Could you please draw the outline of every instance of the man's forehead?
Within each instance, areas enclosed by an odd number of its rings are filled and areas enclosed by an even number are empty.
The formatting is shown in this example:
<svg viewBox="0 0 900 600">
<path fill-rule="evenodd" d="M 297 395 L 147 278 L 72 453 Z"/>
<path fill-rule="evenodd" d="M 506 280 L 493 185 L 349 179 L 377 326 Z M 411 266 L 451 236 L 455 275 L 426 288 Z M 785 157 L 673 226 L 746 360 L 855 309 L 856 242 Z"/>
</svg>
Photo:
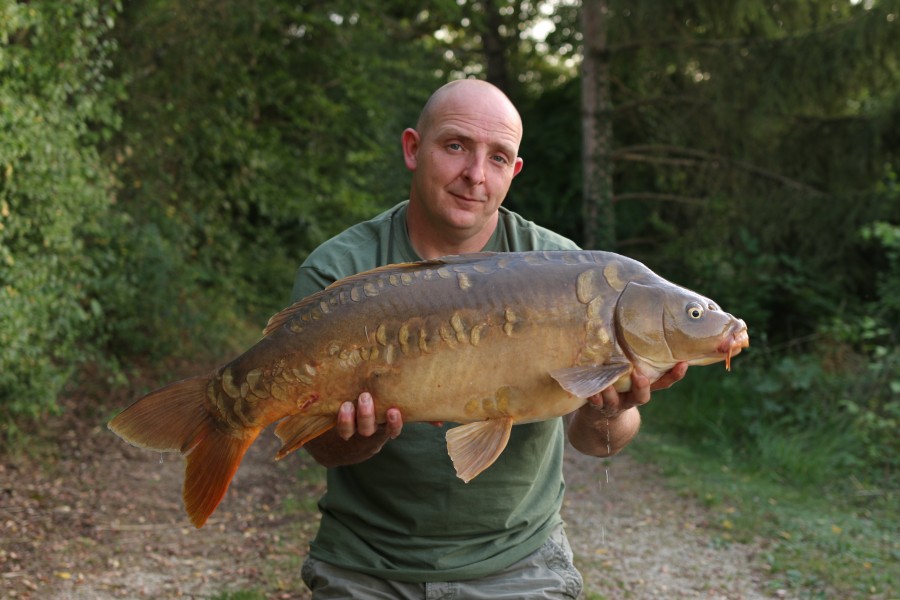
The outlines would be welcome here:
<svg viewBox="0 0 900 600">
<path fill-rule="evenodd" d="M 501 146 L 515 153 L 518 148 L 521 138 L 521 130 L 517 127 L 517 123 L 512 123 L 498 115 L 475 111 L 445 112 L 437 116 L 432 125 L 432 134 L 438 139 L 457 137 L 497 146 Z"/>
</svg>

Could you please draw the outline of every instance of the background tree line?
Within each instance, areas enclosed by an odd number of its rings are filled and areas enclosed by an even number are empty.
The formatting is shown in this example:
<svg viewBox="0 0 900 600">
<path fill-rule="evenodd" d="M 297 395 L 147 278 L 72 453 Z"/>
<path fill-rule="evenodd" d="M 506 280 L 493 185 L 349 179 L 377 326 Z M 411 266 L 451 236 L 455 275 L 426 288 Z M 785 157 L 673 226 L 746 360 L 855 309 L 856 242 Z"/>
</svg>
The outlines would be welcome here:
<svg viewBox="0 0 900 600">
<path fill-rule="evenodd" d="M 896 0 L 834 1 L 715 0 L 551 2 L 515 0 L 441 0 L 422 7 L 404 0 L 375 1 L 93 0 L 26 2 L 2 0 L 0 21 L 0 418 L 7 435 L 51 410 L 86 370 L 112 377 L 171 356 L 215 355 L 252 340 L 269 315 L 285 305 L 295 268 L 312 248 L 346 226 L 406 198 L 407 182 L 397 141 L 433 88 L 453 77 L 483 77 L 502 87 L 519 106 L 526 124 L 522 150 L 526 165 L 507 201 L 511 208 L 588 246 L 614 250 L 642 260 L 663 275 L 709 295 L 750 324 L 752 347 L 727 379 L 696 370 L 680 387 L 692 400 L 661 403 L 654 416 L 673 430 L 756 457 L 771 452 L 776 439 L 809 446 L 839 440 L 819 469 L 858 468 L 883 485 L 896 478 L 900 400 L 900 193 L 897 182 L 900 121 L 900 4 Z M 810 465 L 783 459 L 778 466 L 787 476 Z"/>
</svg>

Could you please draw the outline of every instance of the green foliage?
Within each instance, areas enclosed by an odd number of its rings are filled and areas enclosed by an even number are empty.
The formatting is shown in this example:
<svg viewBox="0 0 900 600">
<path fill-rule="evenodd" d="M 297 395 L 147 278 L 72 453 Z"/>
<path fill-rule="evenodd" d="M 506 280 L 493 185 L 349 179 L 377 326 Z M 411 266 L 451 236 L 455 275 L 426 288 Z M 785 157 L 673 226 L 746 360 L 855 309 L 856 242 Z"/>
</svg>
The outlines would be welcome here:
<svg viewBox="0 0 900 600">
<path fill-rule="evenodd" d="M 147 337 L 133 335 L 135 328 L 152 330 L 157 353 L 175 351 L 186 329 L 205 335 L 199 320 L 212 326 L 222 315 L 244 315 L 260 324 L 285 305 L 296 266 L 313 247 L 350 224 L 406 197 L 398 134 L 410 123 L 434 82 L 415 44 L 399 45 L 384 33 L 398 31 L 398 23 L 367 4 L 343 2 L 288 2 L 266 0 L 249 7 L 244 2 L 137 2 L 127 5 L 118 37 L 126 51 L 117 65 L 128 84 L 129 101 L 121 107 L 127 124 L 113 150 L 124 186 L 120 199 L 130 234 L 120 242 L 131 281 L 124 288 L 136 290 L 130 302 L 120 304 L 125 319 L 110 345 L 127 354 L 141 351 Z"/>
<path fill-rule="evenodd" d="M 110 136 L 119 124 L 113 105 L 120 89 L 105 77 L 116 48 L 108 36 L 115 14 L 115 6 L 93 0 L 75 0 L 71 2 L 3 3 L 0 13 L 0 241 L 0 423 L 18 415 L 36 416 L 54 407 L 56 396 L 65 384 L 74 364 L 85 356 L 84 341 L 97 331 L 104 308 L 100 300 L 89 295 L 91 277 L 98 265 L 87 239 L 101 230 L 113 198 L 114 180 L 98 154 L 95 143 Z"/>
<path fill-rule="evenodd" d="M 566 84 L 547 89 L 538 97 L 527 100 L 520 105 L 524 130 L 520 153 L 524 161 L 523 169 L 513 182 L 505 205 L 536 222 L 576 241 L 580 239 L 583 229 L 581 215 L 581 175 L 580 162 L 580 122 L 577 109 L 580 91 L 577 80 Z"/>
<path fill-rule="evenodd" d="M 750 471 L 767 474 L 777 480 L 813 486 L 831 487 L 835 481 L 848 481 L 851 476 L 870 485 L 888 487 L 895 485 L 899 465 L 900 447 L 895 435 L 897 424 L 897 392 L 892 389 L 899 365 L 895 353 L 878 361 L 835 343 L 823 336 L 817 339 L 822 351 L 803 353 L 780 352 L 738 357 L 734 363 L 734 372 L 727 375 L 707 369 L 695 369 L 667 395 L 674 396 L 650 404 L 646 410 L 646 419 L 654 429 L 675 433 L 706 451 L 728 458 L 728 462 Z M 847 362 L 852 362 L 859 368 L 849 369 Z M 846 353 L 839 357 L 834 354 L 839 349 Z"/>
</svg>

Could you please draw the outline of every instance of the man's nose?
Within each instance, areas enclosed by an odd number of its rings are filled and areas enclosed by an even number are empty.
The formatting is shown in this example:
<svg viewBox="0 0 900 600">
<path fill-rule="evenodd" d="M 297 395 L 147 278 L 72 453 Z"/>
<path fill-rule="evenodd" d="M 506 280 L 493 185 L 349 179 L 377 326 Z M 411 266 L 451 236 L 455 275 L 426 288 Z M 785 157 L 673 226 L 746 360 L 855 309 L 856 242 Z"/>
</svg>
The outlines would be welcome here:
<svg viewBox="0 0 900 600">
<path fill-rule="evenodd" d="M 487 157 L 479 152 L 477 152 L 472 154 L 463 172 L 464 177 L 470 184 L 475 185 L 483 183 L 485 179 L 485 164 Z"/>
</svg>

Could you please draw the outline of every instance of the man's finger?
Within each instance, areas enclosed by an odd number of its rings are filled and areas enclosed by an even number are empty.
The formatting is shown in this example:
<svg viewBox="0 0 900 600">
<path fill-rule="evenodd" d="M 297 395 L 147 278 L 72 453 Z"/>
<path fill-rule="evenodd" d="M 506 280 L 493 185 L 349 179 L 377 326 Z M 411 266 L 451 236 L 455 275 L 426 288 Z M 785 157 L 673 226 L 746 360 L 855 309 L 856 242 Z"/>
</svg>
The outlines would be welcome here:
<svg viewBox="0 0 900 600">
<path fill-rule="evenodd" d="M 399 410 L 395 408 L 387 409 L 386 416 L 387 421 L 386 424 L 386 432 L 390 439 L 395 439 L 401 433 L 402 427 L 402 418 Z"/>
<path fill-rule="evenodd" d="M 682 379 L 685 375 L 688 368 L 688 362 L 679 362 L 670 371 L 666 373 L 649 388 L 653 391 L 665 389 Z"/>
<path fill-rule="evenodd" d="M 357 403 L 356 428 L 358 434 L 368 437 L 374 434 L 377 428 L 374 411 L 374 402 L 371 394 L 364 392 L 359 397 Z"/>
<path fill-rule="evenodd" d="M 335 430 L 340 437 L 345 440 L 349 440 L 354 434 L 356 429 L 355 416 L 355 408 L 352 402 L 344 402 L 341 406 L 338 412 Z"/>
</svg>

